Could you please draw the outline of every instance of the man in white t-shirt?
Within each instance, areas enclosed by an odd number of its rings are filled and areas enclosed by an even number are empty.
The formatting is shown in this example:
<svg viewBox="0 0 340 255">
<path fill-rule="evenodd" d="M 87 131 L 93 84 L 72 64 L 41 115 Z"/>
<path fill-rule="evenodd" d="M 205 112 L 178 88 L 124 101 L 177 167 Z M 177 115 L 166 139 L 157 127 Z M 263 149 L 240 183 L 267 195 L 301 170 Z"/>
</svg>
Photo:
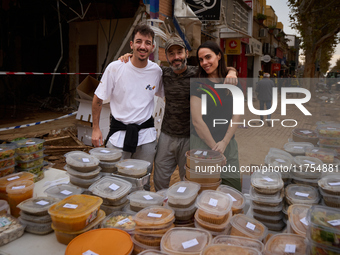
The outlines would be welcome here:
<svg viewBox="0 0 340 255">
<path fill-rule="evenodd" d="M 154 95 L 161 95 L 161 84 L 162 70 L 158 65 L 148 60 L 149 55 L 152 53 L 154 46 L 153 42 L 154 38 L 154 32 L 148 25 L 137 25 L 132 34 L 132 40 L 129 45 L 133 51 L 133 56 L 128 64 L 123 63 L 120 61 L 114 61 L 108 65 L 97 88 L 93 99 L 92 108 L 93 121 L 92 142 L 95 147 L 103 145 L 103 139 L 99 124 L 99 119 L 103 100 L 110 99 L 111 112 L 113 117 L 111 122 L 109 134 L 107 138 L 107 147 L 116 148 L 123 148 L 123 154 L 122 159 L 131 158 L 145 160 L 149 162 L 148 173 L 152 171 L 154 157 L 156 152 L 156 132 L 152 115 L 154 108 Z M 149 191 L 150 187 L 148 183 L 144 188 Z"/>
</svg>

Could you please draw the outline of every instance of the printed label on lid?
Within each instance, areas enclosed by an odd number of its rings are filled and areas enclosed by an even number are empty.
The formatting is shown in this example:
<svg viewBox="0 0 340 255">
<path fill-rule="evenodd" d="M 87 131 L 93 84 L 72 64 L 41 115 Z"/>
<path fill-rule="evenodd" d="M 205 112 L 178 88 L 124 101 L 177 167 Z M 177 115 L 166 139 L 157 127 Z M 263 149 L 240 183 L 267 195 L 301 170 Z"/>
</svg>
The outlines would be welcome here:
<svg viewBox="0 0 340 255">
<path fill-rule="evenodd" d="M 0 227 L 3 227 L 11 224 L 11 220 L 10 222 L 7 218 L 4 217 L 1 217 L 0 220 Z"/>
<path fill-rule="evenodd" d="M 100 255 L 90 250 L 89 250 L 81 254 L 84 255 Z"/>
<path fill-rule="evenodd" d="M 263 177 L 263 179 L 269 182 L 273 182 L 274 180 L 268 177 Z"/>
<path fill-rule="evenodd" d="M 313 133 L 311 131 L 307 130 L 302 130 L 301 132 L 305 134 L 308 134 Z"/>
<path fill-rule="evenodd" d="M 49 202 L 43 200 L 39 200 L 41 201 L 36 202 L 36 204 L 44 206 L 45 205 L 49 204 Z"/>
<path fill-rule="evenodd" d="M 248 222 L 246 226 L 248 229 L 255 230 L 256 226 L 257 225 L 251 224 L 253 223 Z"/>
<path fill-rule="evenodd" d="M 116 223 L 120 224 L 118 225 L 122 225 L 126 223 L 131 222 L 130 219 L 126 218 Z"/>
<path fill-rule="evenodd" d="M 105 153 L 110 153 L 110 151 L 108 150 L 100 150 L 100 152 Z"/>
<path fill-rule="evenodd" d="M 21 186 L 14 186 L 13 185 L 12 190 L 16 190 L 23 189 L 27 186 L 23 185 Z"/>
<path fill-rule="evenodd" d="M 275 159 L 276 161 L 282 163 L 287 162 L 285 160 L 281 159 Z"/>
<path fill-rule="evenodd" d="M 179 187 L 177 191 L 178 193 L 182 193 L 185 192 L 186 188 L 187 187 Z"/>
<path fill-rule="evenodd" d="M 26 142 L 26 145 L 34 145 L 36 143 L 34 142 L 28 142 L 30 141 Z"/>
<path fill-rule="evenodd" d="M 203 154 L 203 156 L 207 156 L 208 152 L 206 151 L 204 151 Z"/>
<path fill-rule="evenodd" d="M 88 158 L 82 158 L 82 161 L 85 163 L 89 163 L 90 161 L 90 159 Z"/>
<path fill-rule="evenodd" d="M 327 127 L 328 130 L 336 130 L 336 128 Z"/>
<path fill-rule="evenodd" d="M 186 249 L 190 248 L 191 247 L 195 246 L 199 244 L 196 238 L 191 240 L 190 240 L 182 243 L 183 248 Z"/>
<path fill-rule="evenodd" d="M 305 225 L 308 226 L 308 221 L 307 223 L 306 217 L 303 218 L 299 220 Z"/>
<path fill-rule="evenodd" d="M 294 146 L 293 148 L 299 149 L 303 149 L 303 147 L 299 146 Z"/>
<path fill-rule="evenodd" d="M 68 195 L 72 194 L 72 192 L 67 190 L 64 190 L 60 192 L 61 194 Z"/>
<path fill-rule="evenodd" d="M 110 185 L 109 188 L 115 191 L 119 189 L 121 187 L 117 185 L 113 183 L 113 184 Z"/>
<path fill-rule="evenodd" d="M 296 192 L 295 194 L 296 196 L 307 197 L 310 195 L 307 193 Z"/>
<path fill-rule="evenodd" d="M 340 184 L 340 182 L 332 182 L 334 183 L 329 183 L 330 186 L 339 186 Z"/>
<path fill-rule="evenodd" d="M 312 152 L 318 152 L 318 150 L 317 149 L 313 149 Z"/>
<path fill-rule="evenodd" d="M 199 151 L 197 151 L 193 154 L 198 155 L 202 153 L 202 151 L 197 150 Z"/>
<path fill-rule="evenodd" d="M 144 195 L 143 197 L 147 200 L 153 200 L 153 197 L 149 195 Z"/>
<path fill-rule="evenodd" d="M 135 166 L 133 165 L 127 165 L 129 166 L 125 166 L 125 168 L 131 168 Z"/>
<path fill-rule="evenodd" d="M 147 217 L 148 215 L 148 217 L 161 218 L 162 216 L 162 214 L 160 214 L 148 213 Z"/>
<path fill-rule="evenodd" d="M 4 149 L 0 148 L 0 152 L 1 151 Z"/>
<path fill-rule="evenodd" d="M 208 204 L 215 207 L 217 206 L 218 200 L 211 198 L 210 199 Z"/>
<path fill-rule="evenodd" d="M 6 179 L 9 181 L 10 181 L 21 178 L 19 176 L 15 176 L 10 178 Z"/>
<path fill-rule="evenodd" d="M 71 209 L 75 209 L 79 206 L 78 205 L 66 203 L 66 204 L 62 207 Z"/>
<path fill-rule="evenodd" d="M 296 245 L 286 244 L 285 249 L 285 253 L 295 253 L 296 251 Z"/>
<path fill-rule="evenodd" d="M 237 199 L 236 199 L 231 195 L 228 193 L 227 195 L 231 198 L 233 202 L 237 201 Z"/>
<path fill-rule="evenodd" d="M 336 220 L 326 221 L 333 226 L 339 226 L 340 224 L 340 219 Z"/>
</svg>

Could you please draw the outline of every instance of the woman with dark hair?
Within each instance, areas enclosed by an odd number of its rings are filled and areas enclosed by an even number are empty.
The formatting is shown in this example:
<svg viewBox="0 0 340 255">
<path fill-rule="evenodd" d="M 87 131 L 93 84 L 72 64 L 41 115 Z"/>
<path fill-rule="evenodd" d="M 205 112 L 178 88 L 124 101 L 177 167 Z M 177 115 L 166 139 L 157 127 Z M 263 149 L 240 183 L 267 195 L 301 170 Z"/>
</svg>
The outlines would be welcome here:
<svg viewBox="0 0 340 255">
<path fill-rule="evenodd" d="M 226 67 L 224 55 L 218 44 L 212 41 L 208 41 L 199 46 L 197 53 L 197 59 L 199 63 L 199 67 L 197 77 L 206 79 L 197 79 L 191 93 L 190 104 L 192 123 L 193 126 L 190 137 L 190 149 L 211 149 L 220 152 L 226 157 L 227 163 L 223 168 L 221 172 L 222 183 L 233 187 L 241 191 L 241 187 L 237 143 L 234 137 L 237 129 L 237 124 L 240 120 L 240 116 L 233 114 L 233 97 L 229 90 L 219 88 L 217 92 L 214 88 L 214 84 L 231 84 L 235 79 L 236 73 L 230 68 Z M 206 114 L 202 115 L 202 94 L 208 94 L 206 97 Z M 227 123 L 223 124 L 214 125 L 214 119 L 220 119 L 227 120 Z"/>
</svg>

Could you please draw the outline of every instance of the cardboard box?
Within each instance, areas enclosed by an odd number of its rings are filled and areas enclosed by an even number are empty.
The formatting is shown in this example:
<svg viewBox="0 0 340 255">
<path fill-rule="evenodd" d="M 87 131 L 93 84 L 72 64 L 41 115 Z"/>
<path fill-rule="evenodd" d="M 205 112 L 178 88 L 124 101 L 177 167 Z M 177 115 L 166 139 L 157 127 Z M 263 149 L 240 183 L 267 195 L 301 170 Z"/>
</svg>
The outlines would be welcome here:
<svg viewBox="0 0 340 255">
<path fill-rule="evenodd" d="M 89 74 L 79 85 L 77 88 L 77 91 L 81 99 L 92 100 L 94 96 L 94 93 L 96 89 L 99 84 L 99 81 L 91 76 Z"/>
<path fill-rule="evenodd" d="M 75 99 L 80 102 L 78 109 L 77 116 L 76 114 L 76 119 L 83 121 L 91 122 L 92 124 L 92 101 L 88 100 L 80 99 Z M 108 104 L 103 104 L 100 117 L 100 123 L 99 121 L 100 128 L 102 125 L 109 126 L 110 124 L 110 105 Z"/>
</svg>

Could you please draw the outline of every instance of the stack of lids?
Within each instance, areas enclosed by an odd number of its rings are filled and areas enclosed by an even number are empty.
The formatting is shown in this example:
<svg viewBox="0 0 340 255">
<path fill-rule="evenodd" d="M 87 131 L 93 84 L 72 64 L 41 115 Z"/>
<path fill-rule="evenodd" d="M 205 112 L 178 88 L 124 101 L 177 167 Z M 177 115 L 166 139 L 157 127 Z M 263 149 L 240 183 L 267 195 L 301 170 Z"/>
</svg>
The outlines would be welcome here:
<svg viewBox="0 0 340 255">
<path fill-rule="evenodd" d="M 15 168 L 15 144 L 0 144 L 0 177 L 2 177 L 10 174 L 14 172 Z"/>
<path fill-rule="evenodd" d="M 95 157 L 84 152 L 80 151 L 74 151 L 65 154 L 66 160 L 67 165 L 64 167 L 70 177 L 70 182 L 75 185 L 86 189 L 90 186 L 95 182 L 101 178 L 100 173 L 101 169 L 99 166 L 99 160 Z"/>
<path fill-rule="evenodd" d="M 82 194 L 84 191 L 84 189 L 77 186 L 75 186 L 71 184 L 59 184 L 50 187 L 45 190 L 44 192 L 47 196 L 55 198 L 59 200 L 62 200 L 67 197 L 73 195 Z"/>
<path fill-rule="evenodd" d="M 101 172 L 110 174 L 112 173 L 116 173 L 117 171 L 116 163 L 121 159 L 122 154 L 122 150 L 113 148 L 95 148 L 89 151 L 89 153 L 93 156 L 100 160 L 99 165 L 101 168 Z"/>
<path fill-rule="evenodd" d="M 296 166 L 296 168 L 291 173 L 293 179 L 293 183 L 298 184 L 309 185 L 313 187 L 317 187 L 318 185 L 317 181 L 321 178 L 322 172 L 323 171 L 315 170 L 323 167 L 323 162 L 319 159 L 314 157 L 306 156 L 297 156 L 294 158 L 294 162 Z"/>
<path fill-rule="evenodd" d="M 238 236 L 222 235 L 218 235 L 220 236 L 216 236 L 212 241 L 212 244 L 220 244 L 229 245 L 246 247 L 250 248 L 255 249 L 260 252 L 261 255 L 264 249 L 264 245 L 261 241 L 251 238 L 244 237 Z"/>
<path fill-rule="evenodd" d="M 57 239 L 59 243 L 67 244 L 74 238 L 79 235 L 100 225 L 101 221 L 105 218 L 105 213 L 99 209 L 102 202 L 102 199 L 98 197 L 87 195 L 72 195 L 56 203 L 49 208 L 48 212 L 51 217 L 52 221 L 52 228 L 54 229 L 55 233 Z"/>
<path fill-rule="evenodd" d="M 288 207 L 288 215 L 287 232 L 290 233 L 299 235 L 305 238 L 306 236 L 308 225 L 308 221 L 307 223 L 306 216 L 308 211 L 311 207 L 311 205 L 295 204 Z"/>
<path fill-rule="evenodd" d="M 268 230 L 266 226 L 257 220 L 253 218 L 246 216 L 242 214 L 237 214 L 232 217 L 230 221 L 231 227 L 230 235 L 233 236 L 238 236 L 252 238 L 261 241 L 267 236 Z"/>
<path fill-rule="evenodd" d="M 196 198 L 200 189 L 200 184 L 193 182 L 185 181 L 181 181 L 174 184 L 168 189 L 167 194 L 168 199 L 165 205 L 168 208 L 174 210 L 176 219 L 175 224 L 177 226 L 194 226 L 194 215 L 196 211 L 196 206 L 195 204 Z"/>
<path fill-rule="evenodd" d="M 221 183 L 220 174 L 223 169 L 222 169 L 225 158 L 222 154 L 216 151 L 210 150 L 192 149 L 194 150 L 187 151 L 185 155 L 187 159 L 186 162 L 186 180 L 199 183 L 201 186 L 200 192 L 204 190 L 216 190 Z"/>
<path fill-rule="evenodd" d="M 278 234 L 274 235 L 266 242 L 263 255 L 275 255 L 290 254 L 303 255 L 307 254 L 307 248 L 304 237 L 294 234 Z"/>
<path fill-rule="evenodd" d="M 55 203 L 59 200 L 51 197 L 37 197 L 35 198 L 31 198 L 26 200 L 22 202 L 17 206 L 21 209 L 19 219 L 22 224 L 26 226 L 26 232 L 40 235 L 44 235 L 49 233 L 53 231 L 51 227 L 52 222 L 51 217 L 48 213 L 48 209 Z"/>
<path fill-rule="evenodd" d="M 246 203 L 246 199 L 243 193 L 242 193 L 234 188 L 231 187 L 226 185 L 220 185 L 217 189 L 217 191 L 219 191 L 228 195 L 232 200 L 232 207 L 231 207 L 233 215 L 241 213 L 243 213 L 243 209 Z"/>
<path fill-rule="evenodd" d="M 130 192 L 132 187 L 131 183 L 122 179 L 108 176 L 104 176 L 104 177 L 92 184 L 89 188 L 89 192 L 94 195 L 99 197 L 103 199 L 103 203 L 100 208 L 105 211 L 108 215 L 109 214 L 115 211 L 121 211 L 126 204 L 128 205 L 127 196 Z"/>
<path fill-rule="evenodd" d="M 232 205 L 232 200 L 229 195 L 218 191 L 214 191 L 206 190 L 201 193 L 197 199 L 196 204 L 198 209 L 195 214 L 195 226 L 209 231 L 214 236 L 222 234 L 226 234 L 230 229 L 229 223 L 233 214 L 231 209 Z"/>
<path fill-rule="evenodd" d="M 289 153 L 285 151 L 278 149 L 274 148 L 270 148 L 269 153 L 266 155 L 265 160 L 265 164 L 269 167 L 273 169 L 277 172 L 281 173 L 282 180 L 286 186 L 289 182 L 291 177 L 290 174 L 294 159 L 292 155 Z"/>
<path fill-rule="evenodd" d="M 101 224 L 101 228 L 114 228 L 119 229 L 125 231 L 131 235 L 134 234 L 135 224 L 135 222 L 132 214 L 120 211 L 117 211 L 110 214 L 103 220 Z"/>
<path fill-rule="evenodd" d="M 326 206 L 338 208 L 340 207 L 340 196 L 339 198 L 340 192 L 340 175 L 338 174 L 332 174 L 327 176 L 326 176 L 319 180 L 318 183 L 320 193 L 323 199 L 323 202 Z"/>
<path fill-rule="evenodd" d="M 43 154 L 44 150 L 43 144 L 45 140 L 36 138 L 31 138 L 27 139 L 20 140 L 13 142 L 17 148 L 15 150 L 16 154 L 16 163 L 17 165 L 16 170 L 19 171 L 29 172 L 35 174 L 35 181 L 41 180 L 44 176 L 43 168 L 44 164 L 44 159 L 45 155 Z"/>
<path fill-rule="evenodd" d="M 130 205 L 130 210 L 135 211 L 133 212 L 138 212 L 143 209 L 150 206 L 161 206 L 163 205 L 164 197 L 154 192 L 147 191 L 141 190 L 142 191 L 137 191 L 133 192 L 127 196 L 127 198 L 130 202 L 129 207 Z"/>
<path fill-rule="evenodd" d="M 283 206 L 282 202 L 277 201 L 281 199 L 281 193 L 283 189 L 283 182 L 280 173 L 276 172 L 256 172 L 252 174 L 251 181 L 252 186 L 250 192 L 252 193 L 251 197 L 255 198 L 252 205 L 252 213 L 254 218 L 262 223 L 266 226 L 271 230 L 278 231 L 285 227 L 285 224 L 283 220 L 282 206 Z M 259 203 L 256 203 L 258 197 L 262 197 L 264 196 L 268 196 L 268 198 L 272 198 L 274 200 L 267 200 L 265 204 L 259 205 Z M 262 203 L 262 201 L 259 202 Z"/>
<path fill-rule="evenodd" d="M 23 172 L 19 172 L 21 173 L 16 173 L 0 178 L 0 199 L 2 199 L 8 201 L 8 195 L 7 197 L 6 187 L 10 184 L 16 181 L 29 180 L 33 181 L 34 177 L 34 174 Z"/>
<path fill-rule="evenodd" d="M 136 225 L 135 228 L 135 233 L 132 239 L 134 243 L 134 253 L 137 254 L 143 251 L 148 249 L 152 249 L 159 250 L 162 238 L 165 233 L 169 230 L 174 227 L 173 223 L 175 219 L 173 210 L 160 206 L 150 206 L 138 212 L 134 217 Z"/>
</svg>

